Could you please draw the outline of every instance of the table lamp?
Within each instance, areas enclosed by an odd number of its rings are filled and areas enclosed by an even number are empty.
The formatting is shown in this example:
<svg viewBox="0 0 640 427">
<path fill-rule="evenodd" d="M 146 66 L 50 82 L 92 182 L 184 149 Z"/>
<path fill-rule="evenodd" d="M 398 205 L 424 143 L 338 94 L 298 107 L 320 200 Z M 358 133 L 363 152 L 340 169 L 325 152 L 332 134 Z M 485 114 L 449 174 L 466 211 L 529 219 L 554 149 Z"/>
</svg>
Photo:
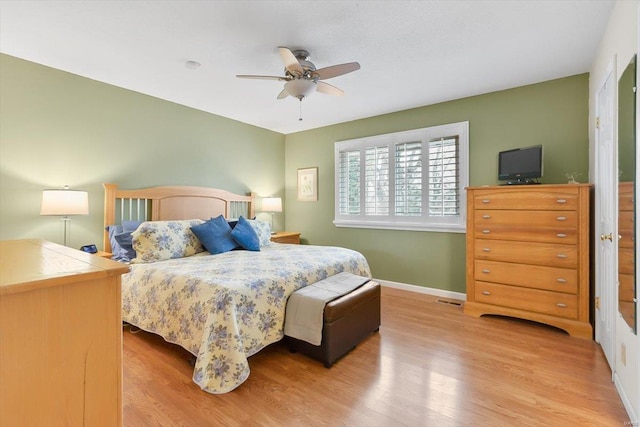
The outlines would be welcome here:
<svg viewBox="0 0 640 427">
<path fill-rule="evenodd" d="M 86 191 L 72 190 L 67 185 L 60 189 L 43 189 L 41 209 L 40 215 L 44 215 L 63 216 L 62 220 L 64 224 L 64 245 L 67 246 L 67 237 L 70 220 L 69 215 L 88 215 L 89 211 L 88 204 L 88 194 Z"/>
<path fill-rule="evenodd" d="M 264 212 L 271 213 L 271 224 L 272 234 L 276 234 L 273 231 L 273 214 L 277 212 L 282 212 L 282 199 L 279 197 L 266 197 L 262 199 L 262 211 Z"/>
</svg>

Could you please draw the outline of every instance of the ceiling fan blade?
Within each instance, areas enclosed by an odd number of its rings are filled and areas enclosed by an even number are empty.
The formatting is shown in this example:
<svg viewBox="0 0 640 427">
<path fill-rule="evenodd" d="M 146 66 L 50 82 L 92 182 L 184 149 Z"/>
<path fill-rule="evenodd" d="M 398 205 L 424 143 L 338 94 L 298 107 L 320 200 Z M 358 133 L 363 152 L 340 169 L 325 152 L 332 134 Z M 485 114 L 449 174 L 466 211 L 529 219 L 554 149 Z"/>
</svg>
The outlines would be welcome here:
<svg viewBox="0 0 640 427">
<path fill-rule="evenodd" d="M 278 47 L 280 55 L 285 65 L 285 67 L 291 74 L 295 74 L 300 75 L 304 74 L 304 71 L 297 59 L 291 51 L 291 50 L 286 47 Z"/>
<path fill-rule="evenodd" d="M 262 79 L 273 80 L 286 81 L 291 80 L 287 77 L 281 76 L 273 76 L 253 75 L 237 75 L 235 76 L 239 78 L 256 79 Z"/>
<path fill-rule="evenodd" d="M 352 62 L 343 64 L 331 66 L 323 68 L 317 70 L 312 73 L 313 76 L 317 76 L 321 80 L 325 80 L 352 72 L 360 69 L 360 64 L 357 62 Z"/>
<path fill-rule="evenodd" d="M 290 95 L 289 94 L 286 89 L 284 89 L 282 90 L 277 97 L 277 99 L 283 99 Z"/>
<path fill-rule="evenodd" d="M 325 82 L 319 81 L 318 80 L 316 91 L 326 94 L 336 96 L 342 96 L 344 93 L 344 91 L 340 89 Z"/>
</svg>

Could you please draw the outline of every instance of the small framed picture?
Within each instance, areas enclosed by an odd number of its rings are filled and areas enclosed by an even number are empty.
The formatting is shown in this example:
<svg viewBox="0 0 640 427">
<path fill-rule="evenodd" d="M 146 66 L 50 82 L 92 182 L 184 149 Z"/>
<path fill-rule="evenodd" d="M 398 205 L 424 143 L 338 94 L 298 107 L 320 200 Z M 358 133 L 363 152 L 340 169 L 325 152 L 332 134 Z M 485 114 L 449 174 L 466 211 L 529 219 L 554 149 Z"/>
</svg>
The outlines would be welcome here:
<svg viewBox="0 0 640 427">
<path fill-rule="evenodd" d="M 297 169 L 297 201 L 318 201 L 318 167 L 312 167 L 310 168 Z"/>
</svg>

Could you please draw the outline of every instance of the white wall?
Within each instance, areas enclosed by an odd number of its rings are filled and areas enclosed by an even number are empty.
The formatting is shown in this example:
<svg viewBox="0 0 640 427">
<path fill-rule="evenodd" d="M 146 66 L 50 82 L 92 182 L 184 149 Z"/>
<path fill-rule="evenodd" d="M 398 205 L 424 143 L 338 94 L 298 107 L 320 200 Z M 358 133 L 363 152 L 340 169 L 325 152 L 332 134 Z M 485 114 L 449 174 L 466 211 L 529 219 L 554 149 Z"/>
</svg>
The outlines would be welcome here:
<svg viewBox="0 0 640 427">
<path fill-rule="evenodd" d="M 640 0 L 618 0 L 610 17 L 607 28 L 599 47 L 590 72 L 590 94 L 589 98 L 590 110 L 589 130 L 590 146 L 590 176 L 594 178 L 595 128 L 595 99 L 599 84 L 603 81 L 607 67 L 615 55 L 616 59 L 616 68 L 618 78 L 638 49 L 639 40 L 638 23 L 640 12 Z M 615 346 L 616 359 L 613 368 L 616 386 L 633 422 L 638 423 L 638 415 L 640 411 L 640 337 L 633 333 L 619 314 L 616 319 Z M 621 362 L 621 348 L 624 344 L 626 348 L 626 365 Z M 636 222 L 636 235 L 640 237 L 640 228 Z M 636 169 L 636 182 L 640 182 L 640 174 Z M 638 196 L 640 193 L 637 189 L 636 200 L 640 200 Z M 638 285 L 636 290 L 638 298 Z"/>
</svg>

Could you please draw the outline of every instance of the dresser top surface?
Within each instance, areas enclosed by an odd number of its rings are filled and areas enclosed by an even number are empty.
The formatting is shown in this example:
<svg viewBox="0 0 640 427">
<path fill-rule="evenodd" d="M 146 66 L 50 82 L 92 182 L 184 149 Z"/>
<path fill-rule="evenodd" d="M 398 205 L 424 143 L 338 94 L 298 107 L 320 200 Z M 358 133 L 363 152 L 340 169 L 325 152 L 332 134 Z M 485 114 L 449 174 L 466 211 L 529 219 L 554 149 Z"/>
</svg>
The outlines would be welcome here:
<svg viewBox="0 0 640 427">
<path fill-rule="evenodd" d="M 472 186 L 466 187 L 467 190 L 484 190 L 489 189 L 493 190 L 498 189 L 523 190 L 548 189 L 571 188 L 588 187 L 592 187 L 592 184 L 588 183 L 580 183 L 576 184 L 540 184 L 518 185 L 494 185 Z"/>
<path fill-rule="evenodd" d="M 90 280 L 122 274 L 129 271 L 129 266 L 107 259 L 43 240 L 33 239 L 26 240 L 14 240 L 0 241 L 0 295 L 22 292 L 44 287 L 56 286 L 66 283 L 85 280 Z"/>
</svg>

